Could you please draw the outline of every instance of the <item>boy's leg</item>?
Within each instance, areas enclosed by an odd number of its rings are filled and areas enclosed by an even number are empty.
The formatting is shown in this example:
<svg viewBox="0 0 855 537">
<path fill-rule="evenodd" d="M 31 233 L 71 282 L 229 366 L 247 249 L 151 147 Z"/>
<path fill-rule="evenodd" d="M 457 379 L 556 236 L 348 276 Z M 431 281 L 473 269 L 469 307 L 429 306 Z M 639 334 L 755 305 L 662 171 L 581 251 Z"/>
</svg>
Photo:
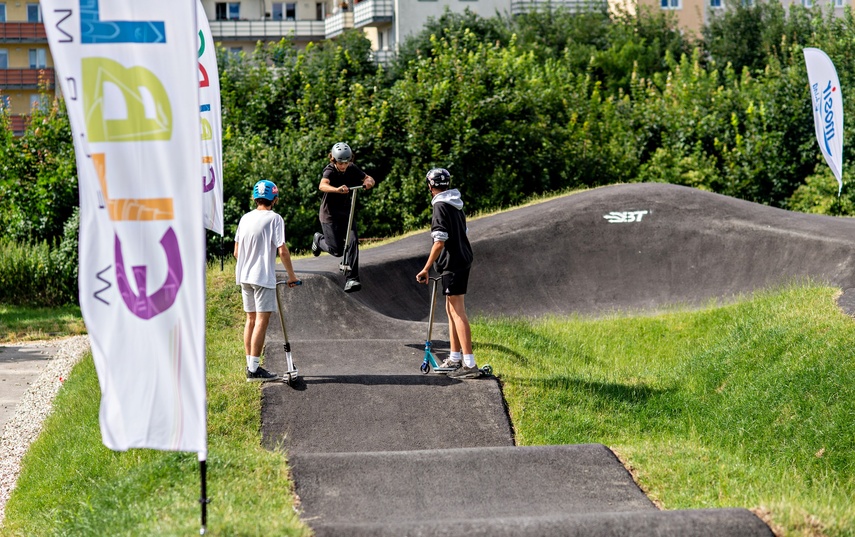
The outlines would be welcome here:
<svg viewBox="0 0 855 537">
<path fill-rule="evenodd" d="M 445 307 L 448 319 L 450 346 L 450 355 L 442 362 L 441 367 L 447 368 L 452 367 L 460 367 L 462 360 L 462 355 L 460 342 L 455 325 L 453 316 L 451 312 L 449 297 L 446 297 Z"/>
<path fill-rule="evenodd" d="M 453 330 L 452 340 L 456 339 L 463 354 L 462 359 L 462 367 L 448 374 L 448 377 L 462 379 L 480 377 L 482 373 L 477 366 L 472 347 L 471 328 L 465 309 L 465 294 L 467 289 L 469 273 L 469 267 L 457 271 L 443 273 L 443 286 L 446 299 L 450 330 Z"/>
<path fill-rule="evenodd" d="M 451 344 L 451 350 L 460 349 L 464 355 L 472 355 L 471 329 L 465 309 L 465 295 L 450 295 L 446 297 L 447 310 L 449 321 L 449 325 Z"/>
<path fill-rule="evenodd" d="M 252 349 L 251 344 L 252 340 L 252 336 L 254 329 L 256 321 L 256 312 L 246 312 L 246 321 L 244 329 L 244 338 L 245 354 L 248 356 L 252 355 L 251 351 Z"/>
<path fill-rule="evenodd" d="M 351 230 L 350 241 L 348 245 L 348 250 L 345 254 L 345 262 L 350 268 L 348 275 L 348 279 L 359 279 L 358 262 L 358 257 L 359 253 L 358 248 L 358 237 L 355 230 Z"/>
<path fill-rule="evenodd" d="M 270 318 L 272 312 L 257 312 L 251 339 L 251 356 L 260 357 L 264 346 L 266 333 Z"/>
<path fill-rule="evenodd" d="M 343 255 L 344 237 L 347 228 L 342 229 L 335 223 L 322 223 L 323 236 L 319 238 L 318 243 L 320 249 L 335 257 L 339 257 Z"/>
<path fill-rule="evenodd" d="M 267 311 L 257 311 L 247 312 L 247 323 L 244 334 L 245 343 L 248 347 L 248 361 L 246 375 L 248 381 L 265 381 L 278 379 L 277 375 L 259 366 L 265 340 L 266 332 L 272 312 L 271 300 L 275 300 L 275 289 L 264 288 L 257 286 L 251 286 L 252 294 L 250 309 Z"/>
</svg>

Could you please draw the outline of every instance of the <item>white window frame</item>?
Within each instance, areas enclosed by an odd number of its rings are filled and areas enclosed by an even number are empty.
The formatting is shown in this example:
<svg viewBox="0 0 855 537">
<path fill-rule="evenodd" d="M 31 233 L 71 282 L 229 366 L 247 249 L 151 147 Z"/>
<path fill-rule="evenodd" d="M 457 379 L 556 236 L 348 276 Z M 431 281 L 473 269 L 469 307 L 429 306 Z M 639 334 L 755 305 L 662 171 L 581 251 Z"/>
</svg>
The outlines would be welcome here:
<svg viewBox="0 0 855 537">
<path fill-rule="evenodd" d="M 710 0 L 710 8 L 713 9 L 720 9 L 724 7 L 724 3 L 723 0 Z"/>
<path fill-rule="evenodd" d="M 664 10 L 678 10 L 682 9 L 682 0 L 660 0 L 660 8 Z"/>
<path fill-rule="evenodd" d="M 280 2 L 273 2 L 272 7 L 271 16 L 272 20 L 284 20 L 284 3 Z"/>
<path fill-rule="evenodd" d="M 29 49 L 28 53 L 30 69 L 43 69 L 47 67 L 47 53 L 46 49 L 40 48 L 35 49 Z"/>
<path fill-rule="evenodd" d="M 813 0 L 802 0 L 802 6 L 806 8 L 812 8 L 813 6 Z"/>
<path fill-rule="evenodd" d="M 6 15 L 6 4 L 4 3 L 0 3 L 0 23 L 7 22 Z"/>
</svg>

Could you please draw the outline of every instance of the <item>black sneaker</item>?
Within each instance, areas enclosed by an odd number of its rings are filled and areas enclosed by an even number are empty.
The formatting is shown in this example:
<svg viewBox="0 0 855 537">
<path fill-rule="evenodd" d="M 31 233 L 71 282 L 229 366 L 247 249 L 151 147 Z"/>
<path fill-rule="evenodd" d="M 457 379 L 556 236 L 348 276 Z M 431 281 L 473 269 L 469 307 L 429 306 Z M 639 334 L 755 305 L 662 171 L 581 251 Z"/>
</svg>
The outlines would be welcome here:
<svg viewBox="0 0 855 537">
<path fill-rule="evenodd" d="M 473 367 L 467 367 L 463 366 L 455 370 L 456 371 L 449 372 L 447 376 L 450 378 L 463 379 L 473 379 L 478 378 L 482 376 L 482 372 L 477 366 Z"/>
<path fill-rule="evenodd" d="M 346 293 L 358 292 L 357 291 L 361 290 L 361 285 L 360 280 L 353 278 L 347 280 L 344 289 Z"/>
<path fill-rule="evenodd" d="M 315 232 L 313 238 L 311 248 L 312 252 L 315 257 L 319 256 L 321 253 L 321 249 L 319 245 L 319 241 L 322 236 L 322 233 Z"/>
<path fill-rule="evenodd" d="M 256 371 L 252 372 L 246 367 L 246 378 L 247 382 L 259 382 L 274 381 L 279 379 L 280 377 L 273 373 L 268 371 L 261 367 L 258 367 Z"/>
</svg>

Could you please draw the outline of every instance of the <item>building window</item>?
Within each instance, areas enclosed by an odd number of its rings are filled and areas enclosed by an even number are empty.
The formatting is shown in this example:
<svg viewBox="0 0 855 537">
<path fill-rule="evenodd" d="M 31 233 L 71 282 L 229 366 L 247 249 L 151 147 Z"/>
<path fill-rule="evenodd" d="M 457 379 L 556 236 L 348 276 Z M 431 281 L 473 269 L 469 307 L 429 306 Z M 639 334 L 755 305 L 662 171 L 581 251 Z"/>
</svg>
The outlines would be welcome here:
<svg viewBox="0 0 855 537">
<path fill-rule="evenodd" d="M 49 100 L 47 95 L 35 94 L 31 94 L 29 97 L 30 106 L 30 110 L 33 110 L 37 108 L 42 111 L 46 110 Z"/>
<path fill-rule="evenodd" d="M 285 3 L 285 20 L 292 21 L 296 20 L 296 9 L 297 3 Z"/>
<path fill-rule="evenodd" d="M 215 20 L 238 20 L 240 17 L 240 2 L 219 2 L 215 4 Z"/>
<path fill-rule="evenodd" d="M 29 65 L 31 69 L 41 69 L 46 67 L 46 49 L 29 49 Z"/>
<path fill-rule="evenodd" d="M 38 3 L 28 3 L 26 7 L 27 7 L 27 22 L 33 23 L 42 22 L 40 7 Z"/>
<path fill-rule="evenodd" d="M 4 95 L 0 95 L 0 110 L 5 109 L 11 109 L 11 102 L 10 97 Z"/>
<path fill-rule="evenodd" d="M 272 20 L 283 20 L 283 3 L 272 3 Z"/>
<path fill-rule="evenodd" d="M 6 22 L 6 4 L 4 3 L 0 3 L 0 22 Z"/>
<path fill-rule="evenodd" d="M 844 7 L 844 0 L 834 0 L 834 6 L 837 7 Z"/>
<path fill-rule="evenodd" d="M 681 9 L 681 0 L 660 0 L 660 5 L 662 9 Z"/>
<path fill-rule="evenodd" d="M 8 69 L 8 50 L 6 49 L 0 49 L 0 69 Z"/>
<path fill-rule="evenodd" d="M 722 0 L 710 0 L 710 7 L 713 8 L 719 8 L 723 7 L 723 5 Z"/>
<path fill-rule="evenodd" d="M 321 2 L 316 2 L 316 20 L 323 20 L 325 17 L 325 3 Z"/>
<path fill-rule="evenodd" d="M 813 0 L 802 0 L 802 3 L 803 7 L 807 8 L 811 8 L 813 5 Z"/>
</svg>

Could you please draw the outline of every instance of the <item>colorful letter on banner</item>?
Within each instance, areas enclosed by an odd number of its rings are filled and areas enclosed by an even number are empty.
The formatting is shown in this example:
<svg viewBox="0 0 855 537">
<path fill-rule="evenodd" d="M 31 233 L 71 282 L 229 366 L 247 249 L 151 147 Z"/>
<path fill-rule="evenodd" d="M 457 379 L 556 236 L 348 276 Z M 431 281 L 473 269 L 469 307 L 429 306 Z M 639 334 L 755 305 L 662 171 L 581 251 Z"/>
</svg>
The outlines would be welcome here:
<svg viewBox="0 0 855 537">
<path fill-rule="evenodd" d="M 81 214 L 79 286 L 81 308 L 89 334 L 101 390 L 100 424 L 104 444 L 111 449 L 149 448 L 207 453 L 205 371 L 205 254 L 202 199 L 199 195 L 199 164 L 202 160 L 195 1 L 149 0 L 142 2 L 100 2 L 96 0 L 41 0 L 44 22 L 72 127 L 78 170 Z"/>
<path fill-rule="evenodd" d="M 202 179 L 204 214 L 204 224 L 206 228 L 223 235 L 223 212 L 222 153 L 222 121 L 220 91 L 216 51 L 208 20 L 200 0 L 197 0 L 198 50 L 200 106 L 202 149 Z"/>
<path fill-rule="evenodd" d="M 838 197 L 842 191 L 843 139 L 843 110 L 842 95 L 838 76 L 835 68 L 829 57 L 821 49 L 811 48 L 804 48 L 804 53 L 811 92 L 816 134 L 820 148 L 839 185 Z"/>
</svg>

